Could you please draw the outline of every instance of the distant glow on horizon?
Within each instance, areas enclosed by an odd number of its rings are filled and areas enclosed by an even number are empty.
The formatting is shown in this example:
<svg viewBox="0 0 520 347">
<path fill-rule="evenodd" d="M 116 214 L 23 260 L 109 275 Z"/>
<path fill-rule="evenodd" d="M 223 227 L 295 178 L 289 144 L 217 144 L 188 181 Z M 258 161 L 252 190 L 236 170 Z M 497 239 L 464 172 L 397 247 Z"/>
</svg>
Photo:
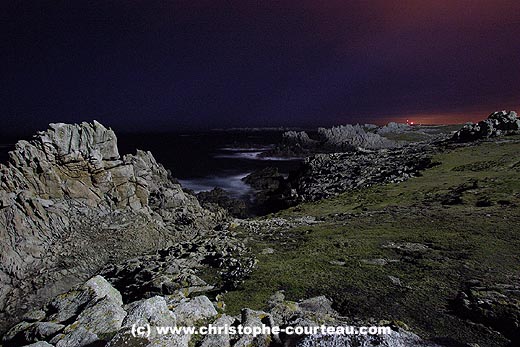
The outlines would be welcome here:
<svg viewBox="0 0 520 347">
<path fill-rule="evenodd" d="M 391 122 L 404 123 L 412 125 L 424 124 L 425 125 L 433 125 L 444 124 L 448 125 L 453 124 L 463 124 L 469 122 L 475 123 L 482 120 L 486 119 L 491 112 L 463 112 L 459 113 L 417 114 L 398 116 L 388 116 L 379 118 L 374 124 L 383 125 Z"/>
</svg>

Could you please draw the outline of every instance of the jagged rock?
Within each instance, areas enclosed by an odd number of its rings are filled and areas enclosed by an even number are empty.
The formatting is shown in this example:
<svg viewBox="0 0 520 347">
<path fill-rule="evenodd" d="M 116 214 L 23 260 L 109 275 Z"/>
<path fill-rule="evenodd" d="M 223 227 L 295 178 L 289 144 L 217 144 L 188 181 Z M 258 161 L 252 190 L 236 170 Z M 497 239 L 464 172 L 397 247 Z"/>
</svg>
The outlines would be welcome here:
<svg viewBox="0 0 520 347">
<path fill-rule="evenodd" d="M 97 275 L 87 281 L 83 287 L 83 289 L 91 293 L 92 295 L 92 300 L 99 300 L 105 298 L 116 303 L 117 304 L 122 305 L 123 303 L 121 294 L 105 279 L 101 276 Z"/>
<path fill-rule="evenodd" d="M 400 262 L 399 261 L 398 259 L 388 259 L 380 258 L 376 258 L 374 259 L 362 259 L 361 262 L 365 264 L 372 265 L 380 266 L 384 266 L 390 263 Z"/>
<path fill-rule="evenodd" d="M 231 317 L 224 314 L 218 315 L 214 304 L 205 296 L 177 299 L 170 296 L 158 296 L 132 302 L 121 308 L 121 295 L 100 276 L 96 276 L 83 285 L 55 298 L 52 303 L 68 300 L 67 306 L 86 300 L 70 300 L 70 298 L 87 297 L 90 301 L 75 308 L 75 316 L 68 319 L 67 325 L 51 322 L 56 304 L 43 307 L 47 322 L 22 322 L 15 326 L 4 338 L 5 347 L 18 346 L 39 341 L 40 346 L 72 347 L 77 346 L 101 346 L 112 347 L 141 346 L 145 347 L 162 346 L 186 347 L 193 345 L 204 347 L 287 346 L 338 346 L 373 346 L 377 345 L 393 347 L 402 346 L 412 346 L 431 347 L 436 346 L 422 340 L 414 334 L 398 329 L 389 335 L 375 336 L 304 336 L 280 334 L 239 335 L 214 334 L 203 336 L 191 335 L 185 332 L 178 334 L 173 333 L 161 334 L 154 328 L 159 327 L 186 327 L 203 325 L 217 327 L 261 327 L 265 326 L 319 327 L 324 324 L 334 326 L 345 326 L 349 323 L 332 308 L 332 302 L 323 296 L 311 298 L 298 303 L 286 301 L 282 292 L 277 292 L 268 301 L 268 311 L 256 311 L 246 308 L 241 311 L 240 317 Z M 149 323 L 151 332 L 142 336 L 135 335 L 134 325 L 146 329 Z"/>
<path fill-rule="evenodd" d="M 114 336 L 106 345 L 106 347 L 126 347 L 130 346 L 135 347 L 146 347 L 151 343 L 151 339 L 144 336 L 133 336 L 130 329 L 124 329 Z"/>
<path fill-rule="evenodd" d="M 192 237 L 192 229 L 211 229 L 226 216 L 222 211 L 209 211 L 201 207 L 196 198 L 186 193 L 163 166 L 157 163 L 151 153 L 139 151 L 134 155 L 120 156 L 117 145 L 117 139 L 113 131 L 94 121 L 94 123 L 68 124 L 51 124 L 49 130 L 38 133 L 31 141 L 19 141 L 9 155 L 9 163 L 0 166 L 0 332 L 4 332 L 12 319 L 23 315 L 24 307 L 39 306 L 46 299 L 67 290 L 95 273 L 103 264 L 164 247 L 171 243 Z"/>
<path fill-rule="evenodd" d="M 312 298 L 303 301 L 299 303 L 299 307 L 304 311 L 308 311 L 324 315 L 333 314 L 336 312 L 332 308 L 332 301 L 328 299 L 324 296 L 320 296 Z"/>
<path fill-rule="evenodd" d="M 2 338 L 2 342 L 8 346 L 11 344 L 17 344 L 21 345 L 31 343 L 31 341 L 27 341 L 25 332 L 32 327 L 33 324 L 24 321 L 17 324 L 10 329 Z"/>
<path fill-rule="evenodd" d="M 185 334 L 163 336 L 159 337 L 146 337 L 132 336 L 130 332 L 123 330 L 114 337 L 105 347 L 129 347 L 127 346 L 136 347 L 189 347 L 190 336 Z"/>
<path fill-rule="evenodd" d="M 101 276 L 95 276 L 87 281 L 84 285 L 79 288 L 57 296 L 57 297 L 52 300 L 49 306 L 49 311 L 50 313 L 49 320 L 61 323 L 69 321 L 72 318 L 76 317 L 80 311 L 90 304 L 94 304 L 105 298 L 119 306 L 122 306 L 122 298 L 120 293 L 109 283 Z"/>
<path fill-rule="evenodd" d="M 492 113 L 486 120 L 481 121 L 476 124 L 470 123 L 465 126 L 454 134 L 452 140 L 459 142 L 467 142 L 499 136 L 503 135 L 516 134 L 520 132 L 520 120 L 517 116 L 517 113 L 513 111 L 501 111 Z"/>
<path fill-rule="evenodd" d="M 347 124 L 345 125 L 329 128 L 318 128 L 318 134 L 324 146 L 334 151 L 352 151 L 359 147 L 366 149 L 374 149 L 391 148 L 396 147 L 397 144 L 393 141 L 371 132 L 366 132 L 363 127 L 358 124 L 354 125 Z"/>
<path fill-rule="evenodd" d="M 245 327 L 260 327 L 260 328 L 264 325 L 274 327 L 274 323 L 271 316 L 267 313 L 262 311 L 255 311 L 247 308 L 242 310 L 241 315 L 241 325 Z M 267 347 L 271 344 L 273 338 L 271 335 L 263 334 L 257 336 L 249 335 L 244 334 L 232 345 L 235 347 L 246 347 L 250 346 Z"/>
<path fill-rule="evenodd" d="M 29 323 L 24 321 L 18 324 L 9 331 L 3 338 L 3 343 L 7 346 L 23 345 L 33 343 L 42 340 L 50 339 L 64 328 L 64 325 L 51 322 L 39 322 Z"/>
<path fill-rule="evenodd" d="M 263 157 L 283 157 L 287 158 L 304 157 L 317 150 L 319 146 L 319 141 L 311 139 L 305 131 L 287 131 L 282 134 L 281 142 L 276 145 L 275 147 L 260 154 Z"/>
<path fill-rule="evenodd" d="M 288 218 L 272 217 L 260 219 L 242 220 L 235 220 L 236 225 L 256 234 L 260 235 L 265 238 L 277 242 L 287 242 L 287 240 L 291 238 L 290 234 L 292 229 L 304 226 L 316 225 L 323 222 L 312 216 L 303 216 L 301 217 Z M 279 232 L 273 233 L 273 229 L 277 230 Z M 295 239 L 293 242 L 297 242 Z"/>
<path fill-rule="evenodd" d="M 210 285 L 199 278 L 196 274 L 199 270 L 205 268 L 219 271 L 217 281 L 221 288 L 231 288 L 236 286 L 248 276 L 255 267 L 255 260 L 242 242 L 222 231 L 214 231 L 204 236 L 198 236 L 189 241 L 182 242 L 153 254 L 132 259 L 117 265 L 109 265 L 99 272 L 122 292 L 125 302 L 129 302 L 158 295 L 171 295 L 181 291 L 184 296 L 196 292 L 202 292 L 214 289 L 215 285 Z"/>
<path fill-rule="evenodd" d="M 389 122 L 388 124 L 380 128 L 376 131 L 378 134 L 382 135 L 390 133 L 401 133 L 410 129 L 412 127 L 408 124 L 404 123 Z"/>
<path fill-rule="evenodd" d="M 299 146 L 303 148 L 305 148 L 313 145 L 316 141 L 311 139 L 305 131 L 299 131 L 301 132 L 293 131 L 287 131 L 282 134 L 282 142 L 288 145 Z"/>
<path fill-rule="evenodd" d="M 262 153 L 262 156 L 299 157 L 304 157 L 319 153 L 355 151 L 361 149 L 378 149 L 399 147 L 398 143 L 381 136 L 377 133 L 366 130 L 374 130 L 371 126 L 365 127 L 358 124 L 354 125 L 348 124 L 329 128 L 318 128 L 316 139 L 312 139 L 305 131 L 300 132 L 290 131 L 283 133 L 281 143 L 277 144 L 274 149 Z"/>
<path fill-rule="evenodd" d="M 424 143 L 406 146 L 396 149 L 385 149 L 377 151 L 360 151 L 348 153 L 319 154 L 306 159 L 299 170 L 291 174 L 278 194 L 271 197 L 272 200 L 284 201 L 289 206 L 305 201 L 313 201 L 337 195 L 346 191 L 370 186 L 377 184 L 402 182 L 412 177 L 419 175 L 421 171 L 432 166 L 432 155 L 436 152 L 436 147 L 429 143 Z"/>
<path fill-rule="evenodd" d="M 253 172 L 242 179 L 247 184 L 251 186 L 255 191 L 255 207 L 254 209 L 257 214 L 265 214 L 271 212 L 273 207 L 270 203 L 269 198 L 270 195 L 276 192 L 282 187 L 285 180 L 284 176 L 280 174 L 277 168 L 273 167 L 267 167 Z"/>
<path fill-rule="evenodd" d="M 277 190 L 280 186 L 284 179 L 283 175 L 281 175 L 276 167 L 268 167 L 255 171 L 242 179 L 246 183 L 252 187 L 257 190 L 268 191 L 273 191 Z"/>
</svg>

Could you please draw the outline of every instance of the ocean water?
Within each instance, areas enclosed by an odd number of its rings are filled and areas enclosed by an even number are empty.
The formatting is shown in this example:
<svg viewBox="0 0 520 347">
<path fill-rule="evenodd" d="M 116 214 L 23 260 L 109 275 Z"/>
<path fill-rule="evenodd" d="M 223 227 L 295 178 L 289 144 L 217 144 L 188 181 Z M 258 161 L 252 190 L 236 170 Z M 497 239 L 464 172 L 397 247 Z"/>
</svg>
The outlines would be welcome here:
<svg viewBox="0 0 520 347">
<path fill-rule="evenodd" d="M 277 167 L 282 174 L 287 174 L 298 167 L 301 160 L 297 158 L 262 157 L 258 155 L 271 148 L 281 140 L 282 131 L 213 131 L 208 132 L 177 134 L 124 134 L 119 136 L 119 146 L 121 153 L 134 153 L 136 148 L 150 151 L 158 161 L 171 171 L 173 176 L 177 178 L 182 186 L 197 192 L 210 190 L 219 187 L 229 192 L 231 196 L 238 198 L 248 198 L 251 194 L 251 188 L 241 180 L 255 170 L 271 166 Z"/>
<path fill-rule="evenodd" d="M 150 151 L 159 162 L 172 172 L 173 177 L 178 179 L 182 186 L 197 192 L 210 190 L 216 187 L 223 188 L 236 198 L 248 199 L 252 192 L 250 187 L 242 181 L 243 177 L 256 170 L 271 166 L 277 167 L 281 173 L 287 175 L 298 167 L 301 160 L 296 158 L 259 157 L 259 154 L 273 146 L 281 140 L 282 131 L 238 131 L 214 131 L 191 133 L 168 133 L 118 134 L 118 146 L 121 155 L 136 152 L 136 149 Z M 14 147 L 15 139 L 5 139 L 0 142 L 0 162 L 5 163 L 8 157 L 7 152 Z"/>
</svg>

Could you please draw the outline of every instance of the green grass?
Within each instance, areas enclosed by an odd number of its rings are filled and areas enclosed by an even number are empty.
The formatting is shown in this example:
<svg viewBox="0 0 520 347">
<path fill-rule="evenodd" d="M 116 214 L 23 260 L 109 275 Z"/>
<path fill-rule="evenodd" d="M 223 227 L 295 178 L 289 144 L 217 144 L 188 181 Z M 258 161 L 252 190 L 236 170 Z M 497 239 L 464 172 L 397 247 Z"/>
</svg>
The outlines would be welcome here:
<svg viewBox="0 0 520 347">
<path fill-rule="evenodd" d="M 511 283 L 520 270 L 520 142 L 504 143 L 484 143 L 477 146 L 460 148 L 438 155 L 433 159 L 440 164 L 424 172 L 422 176 L 397 184 L 384 185 L 347 193 L 335 198 L 302 205 L 277 213 L 281 217 L 314 216 L 324 221 L 320 224 L 287 230 L 276 230 L 285 233 L 282 240 L 271 237 L 273 230 L 251 233 L 239 229 L 243 236 L 250 238 L 250 245 L 257 254 L 259 261 L 258 268 L 239 290 L 227 293 L 224 298 L 230 313 L 237 313 L 240 307 L 263 308 L 269 296 L 278 290 L 284 290 L 289 300 L 297 300 L 324 294 L 333 299 L 338 311 L 343 315 L 368 319 L 401 321 L 423 336 L 445 336 L 468 342 L 478 341 L 485 346 L 500 346 L 502 341 L 481 327 L 469 324 L 450 314 L 447 307 L 465 280 L 478 278 L 488 283 Z M 404 253 L 381 246 L 389 242 L 413 242 L 427 245 L 430 250 L 420 253 Z M 462 185 L 471 187 L 461 193 L 462 205 L 442 205 L 443 198 Z M 363 261 L 379 258 L 400 260 L 383 266 L 367 264 Z M 398 277 L 403 286 L 395 286 L 388 276 Z M 276 249 L 274 254 L 260 254 L 265 247 Z M 477 201 L 487 200 L 492 206 L 477 207 Z M 343 261 L 345 266 L 333 265 L 330 261 Z"/>
</svg>

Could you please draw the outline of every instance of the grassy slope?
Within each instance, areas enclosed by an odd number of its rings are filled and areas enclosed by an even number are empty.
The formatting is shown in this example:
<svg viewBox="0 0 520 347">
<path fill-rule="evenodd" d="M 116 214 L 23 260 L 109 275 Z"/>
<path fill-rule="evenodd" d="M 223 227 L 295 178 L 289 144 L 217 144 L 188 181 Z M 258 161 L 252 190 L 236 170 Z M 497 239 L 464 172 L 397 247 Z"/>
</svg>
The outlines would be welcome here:
<svg viewBox="0 0 520 347">
<path fill-rule="evenodd" d="M 374 187 L 344 194 L 336 198 L 301 205 L 276 214 L 283 217 L 314 216 L 323 220 L 321 224 L 287 230 L 270 230 L 264 233 L 243 234 L 251 240 L 250 245 L 258 253 L 259 265 L 252 277 L 239 290 L 226 294 L 225 300 L 232 314 L 241 307 L 262 308 L 270 295 L 277 290 L 284 289 L 289 299 L 296 300 L 322 294 L 332 298 L 342 315 L 404 322 L 413 330 L 427 337 L 444 336 L 467 342 L 478 342 L 483 346 L 502 345 L 500 337 L 479 326 L 461 320 L 448 313 L 448 300 L 454 298 L 463 281 L 474 278 L 480 279 L 487 283 L 514 283 L 519 281 L 520 271 L 520 163 L 520 137 L 510 137 L 507 143 L 485 143 L 472 147 L 459 148 L 439 155 L 435 158 L 439 165 L 426 171 L 423 176 L 402 183 Z M 380 247 L 389 242 L 414 242 L 427 245 L 429 250 L 422 252 L 406 252 Z M 440 203 L 461 184 L 472 188 L 462 193 L 462 204 L 445 206 Z M 363 261 L 378 258 L 400 260 L 383 266 L 367 264 Z M 477 201 L 491 201 L 491 207 L 477 207 Z M 260 251 L 267 247 L 273 248 L 276 253 L 264 255 Z M 388 276 L 399 277 L 402 286 L 395 285 Z M 344 265 L 332 265 L 329 261 L 342 261 Z M 271 236 L 282 232 L 282 238 Z"/>
</svg>

